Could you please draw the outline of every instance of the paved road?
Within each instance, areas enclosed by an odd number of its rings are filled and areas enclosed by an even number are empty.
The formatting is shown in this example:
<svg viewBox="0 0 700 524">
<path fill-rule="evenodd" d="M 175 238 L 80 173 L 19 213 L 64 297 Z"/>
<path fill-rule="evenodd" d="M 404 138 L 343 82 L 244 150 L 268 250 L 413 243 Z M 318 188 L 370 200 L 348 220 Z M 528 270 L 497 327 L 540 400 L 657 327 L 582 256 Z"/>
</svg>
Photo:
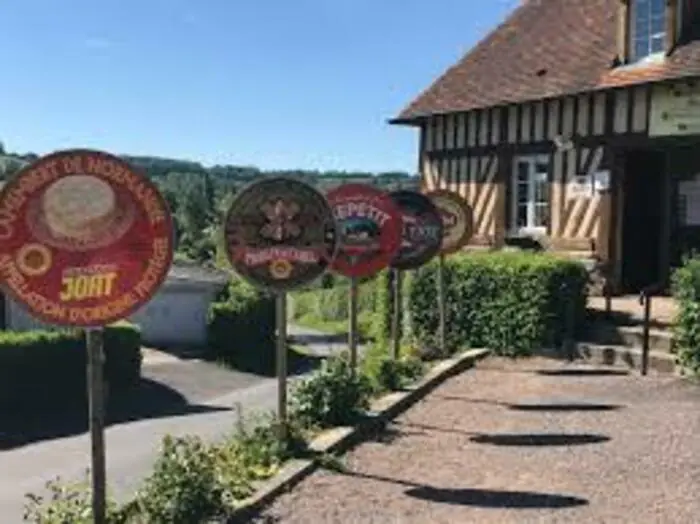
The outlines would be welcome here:
<svg viewBox="0 0 700 524">
<path fill-rule="evenodd" d="M 666 376 L 642 377 L 619 370 L 598 370 L 582 364 L 568 364 L 542 359 L 518 361 L 491 359 L 479 363 L 475 369 L 453 378 L 396 420 L 379 438 L 361 445 L 347 456 L 345 472 L 318 471 L 268 507 L 258 522 L 285 524 L 414 524 L 526 524 L 549 523 L 690 524 L 700 522 L 700 438 L 700 387 Z"/>
<path fill-rule="evenodd" d="M 143 371 L 144 381 L 136 399 L 132 399 L 127 408 L 116 406 L 114 410 L 116 422 L 106 430 L 108 482 L 111 491 L 119 500 L 128 497 L 150 471 L 164 436 L 195 434 L 210 441 L 220 438 L 233 429 L 240 415 L 236 407 L 241 406 L 243 414 L 274 410 L 276 406 L 277 380 L 226 369 L 214 364 L 193 360 L 178 360 L 170 358 L 152 358 Z M 21 524 L 25 493 L 42 492 L 45 482 L 58 476 L 65 479 L 81 479 L 89 463 L 89 437 L 86 433 L 86 418 L 81 413 L 76 420 L 38 421 L 34 429 L 45 434 L 25 439 L 31 443 L 0 451 L 0 524 Z M 313 337 L 319 333 L 294 328 L 296 335 L 311 335 L 306 341 L 310 353 L 325 355 L 330 349 Z M 55 432 L 52 439 L 47 439 L 50 426 Z M 339 351 L 342 346 L 334 345 L 329 351 Z"/>
<path fill-rule="evenodd" d="M 331 334 L 309 328 L 292 325 L 288 326 L 288 334 L 290 341 L 294 344 L 299 344 L 305 347 L 306 351 L 310 354 L 317 357 L 326 357 L 346 351 L 348 346 L 348 337 L 347 333 L 339 333 Z M 360 356 L 367 347 L 361 344 L 358 347 L 358 352 Z"/>
</svg>

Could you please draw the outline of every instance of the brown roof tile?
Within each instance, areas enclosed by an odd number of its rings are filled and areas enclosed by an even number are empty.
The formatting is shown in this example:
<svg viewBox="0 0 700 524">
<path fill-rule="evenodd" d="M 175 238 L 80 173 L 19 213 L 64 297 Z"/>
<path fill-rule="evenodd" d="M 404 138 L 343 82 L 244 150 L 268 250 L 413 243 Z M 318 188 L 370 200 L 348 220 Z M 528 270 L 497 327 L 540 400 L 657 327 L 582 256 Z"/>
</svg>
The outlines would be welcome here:
<svg viewBox="0 0 700 524">
<path fill-rule="evenodd" d="M 696 39 L 677 47 L 663 63 L 615 67 L 617 52 L 617 10 L 620 0 L 531 0 L 522 4 L 500 25 L 405 108 L 394 122 L 409 122 L 427 115 L 461 111 L 559 96 L 598 89 L 636 84 L 688 76 L 700 76 L 700 42 Z"/>
</svg>

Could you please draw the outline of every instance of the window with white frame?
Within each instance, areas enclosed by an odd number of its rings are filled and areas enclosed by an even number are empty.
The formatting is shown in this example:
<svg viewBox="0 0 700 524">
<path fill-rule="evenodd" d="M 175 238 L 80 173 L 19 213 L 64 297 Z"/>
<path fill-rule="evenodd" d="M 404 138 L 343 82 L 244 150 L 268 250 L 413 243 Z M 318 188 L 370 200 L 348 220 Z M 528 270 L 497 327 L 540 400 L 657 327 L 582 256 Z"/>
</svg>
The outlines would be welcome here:
<svg viewBox="0 0 700 524">
<path fill-rule="evenodd" d="M 512 183 L 511 214 L 511 229 L 514 234 L 545 234 L 548 226 L 550 213 L 549 194 L 549 155 L 536 155 L 534 156 L 522 156 L 514 158 Z"/>
<path fill-rule="evenodd" d="M 657 56 L 664 52 L 666 35 L 666 0 L 631 0 L 630 5 L 630 21 L 629 25 L 630 43 L 630 62 L 636 62 L 651 56 Z"/>
</svg>

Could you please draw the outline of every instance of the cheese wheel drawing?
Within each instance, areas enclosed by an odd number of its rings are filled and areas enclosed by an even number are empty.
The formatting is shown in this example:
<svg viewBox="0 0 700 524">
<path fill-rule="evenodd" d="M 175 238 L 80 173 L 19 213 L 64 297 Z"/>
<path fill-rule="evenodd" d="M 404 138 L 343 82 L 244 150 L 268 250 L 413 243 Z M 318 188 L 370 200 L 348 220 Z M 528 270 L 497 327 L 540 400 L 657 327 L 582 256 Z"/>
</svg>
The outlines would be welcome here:
<svg viewBox="0 0 700 524">
<path fill-rule="evenodd" d="M 67 238 L 80 242 L 89 242 L 106 229 L 113 221 L 117 211 L 117 203 L 116 196 L 109 184 L 96 177 L 85 175 L 72 175 L 61 179 L 52 184 L 45 192 L 42 199 L 42 209 L 46 225 L 53 235 Z"/>
</svg>

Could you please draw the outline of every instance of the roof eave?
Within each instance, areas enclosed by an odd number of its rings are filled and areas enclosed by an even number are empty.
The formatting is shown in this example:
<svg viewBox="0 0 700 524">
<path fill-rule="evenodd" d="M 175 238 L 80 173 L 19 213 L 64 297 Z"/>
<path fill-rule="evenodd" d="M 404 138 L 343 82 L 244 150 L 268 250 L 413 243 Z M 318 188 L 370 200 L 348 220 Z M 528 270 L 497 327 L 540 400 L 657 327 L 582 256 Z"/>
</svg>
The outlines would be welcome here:
<svg viewBox="0 0 700 524">
<path fill-rule="evenodd" d="M 391 125 L 400 125 L 414 127 L 420 127 L 425 119 L 425 117 L 417 116 L 399 116 L 386 121 Z"/>
</svg>

